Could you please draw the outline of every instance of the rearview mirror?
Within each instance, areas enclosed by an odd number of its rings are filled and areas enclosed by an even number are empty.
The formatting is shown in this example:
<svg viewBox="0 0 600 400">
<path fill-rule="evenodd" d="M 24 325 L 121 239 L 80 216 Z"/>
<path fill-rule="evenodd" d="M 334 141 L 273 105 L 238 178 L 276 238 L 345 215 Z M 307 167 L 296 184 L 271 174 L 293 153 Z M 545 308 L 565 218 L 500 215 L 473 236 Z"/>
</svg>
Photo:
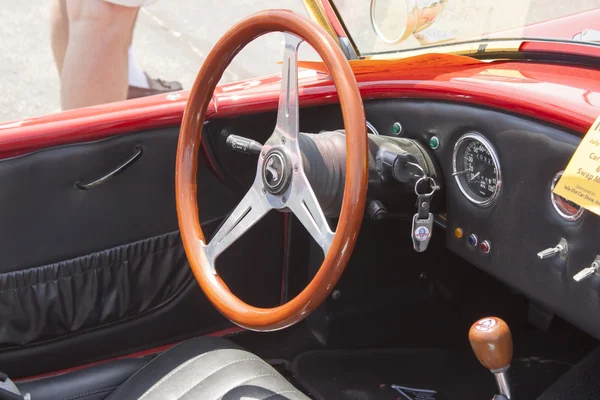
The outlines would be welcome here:
<svg viewBox="0 0 600 400">
<path fill-rule="evenodd" d="M 371 25 L 378 38 L 386 44 L 396 44 L 402 42 L 410 36 L 415 34 L 431 26 L 444 7 L 448 0 L 371 0 L 370 7 L 370 17 Z"/>
</svg>

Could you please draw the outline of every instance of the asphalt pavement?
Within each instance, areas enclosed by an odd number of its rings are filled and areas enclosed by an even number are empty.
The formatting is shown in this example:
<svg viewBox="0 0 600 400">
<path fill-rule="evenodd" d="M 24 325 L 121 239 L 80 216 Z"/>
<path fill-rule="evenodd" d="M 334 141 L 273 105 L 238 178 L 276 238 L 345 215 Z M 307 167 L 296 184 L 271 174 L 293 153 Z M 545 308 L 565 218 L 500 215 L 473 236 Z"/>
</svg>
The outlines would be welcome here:
<svg viewBox="0 0 600 400">
<path fill-rule="evenodd" d="M 159 0 L 140 11 L 134 35 L 133 50 L 138 64 L 153 77 L 181 81 L 185 89 L 190 88 L 201 64 L 218 38 L 237 21 L 252 13 L 271 8 L 287 8 L 306 15 L 301 0 Z M 0 0 L 0 122 L 6 122 L 60 111 L 59 96 L 59 78 L 54 65 L 50 45 L 49 10 L 50 0 Z M 435 24 L 451 30 L 459 37 L 468 37 L 474 34 L 497 31 L 573 13 L 600 6 L 600 0 L 453 0 L 449 0 L 446 8 Z M 221 81 L 226 82 L 278 73 L 282 54 L 282 33 L 272 33 L 258 39 L 246 47 L 233 61 Z M 335 0 L 359 47 L 368 51 L 389 50 L 376 40 L 368 20 L 368 0 Z M 378 0 L 378 4 L 393 11 L 399 10 L 404 0 Z M 318 59 L 313 50 L 304 43 L 299 54 L 301 59 Z M 419 45 L 411 37 L 401 47 Z M 393 18 L 392 12 L 387 12 L 388 18 Z"/>
</svg>

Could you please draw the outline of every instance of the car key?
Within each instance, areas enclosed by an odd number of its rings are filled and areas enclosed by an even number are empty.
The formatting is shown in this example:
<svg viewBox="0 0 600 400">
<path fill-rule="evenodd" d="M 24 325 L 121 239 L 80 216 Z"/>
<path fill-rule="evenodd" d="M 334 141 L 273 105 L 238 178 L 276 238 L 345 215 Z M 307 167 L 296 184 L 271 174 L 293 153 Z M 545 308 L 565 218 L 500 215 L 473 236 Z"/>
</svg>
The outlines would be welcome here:
<svg viewBox="0 0 600 400">
<path fill-rule="evenodd" d="M 415 192 L 417 195 L 417 213 L 413 216 L 411 232 L 414 250 L 418 252 L 424 252 L 427 248 L 432 234 L 433 224 L 433 215 L 430 211 L 430 206 L 432 197 L 437 188 L 434 178 L 423 176 L 415 182 Z M 432 190 L 428 193 L 419 193 L 419 184 L 425 181 L 428 182 Z"/>
</svg>

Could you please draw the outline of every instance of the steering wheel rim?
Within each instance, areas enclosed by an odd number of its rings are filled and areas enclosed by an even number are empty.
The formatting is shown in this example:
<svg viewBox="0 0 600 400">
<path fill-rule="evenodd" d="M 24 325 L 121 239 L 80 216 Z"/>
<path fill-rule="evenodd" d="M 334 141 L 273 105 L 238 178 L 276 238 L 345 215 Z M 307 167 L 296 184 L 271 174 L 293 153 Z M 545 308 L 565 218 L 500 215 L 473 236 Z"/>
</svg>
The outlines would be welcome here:
<svg viewBox="0 0 600 400">
<path fill-rule="evenodd" d="M 192 88 L 184 114 L 178 144 L 176 163 L 176 202 L 178 218 L 183 244 L 193 272 L 200 286 L 208 298 L 221 313 L 234 323 L 247 329 L 265 331 L 281 329 L 300 321 L 321 304 L 334 287 L 349 260 L 360 229 L 365 205 L 367 186 L 367 140 L 364 111 L 361 96 L 351 68 L 335 41 L 322 28 L 312 21 L 287 10 L 270 10 L 254 14 L 236 24 L 216 43 L 203 64 Z M 329 243 L 323 244 L 325 258 L 319 270 L 303 291 L 285 304 L 272 308 L 259 308 L 247 304 L 234 295 L 213 268 L 215 255 L 208 251 L 213 240 L 207 244 L 198 219 L 196 176 L 198 155 L 206 112 L 220 77 L 233 58 L 246 45 L 259 36 L 274 31 L 286 32 L 286 55 L 283 68 L 287 75 L 282 73 L 282 88 L 277 126 L 270 140 L 277 136 L 280 118 L 288 118 L 295 110 L 297 131 L 297 51 L 300 41 L 290 41 L 291 34 L 309 43 L 319 53 L 329 70 L 337 89 L 345 125 L 347 151 L 345 188 L 338 226 Z M 260 158 L 257 176 L 261 173 L 262 166 Z M 269 198 L 282 198 L 269 192 Z M 261 194 L 252 193 L 255 201 Z M 293 175 L 292 182 L 296 182 L 297 177 Z M 285 108 L 281 102 L 287 99 Z M 243 232 L 250 228 L 242 226 Z M 254 184 L 247 196 L 254 190 Z M 293 49 L 293 57 L 288 50 Z M 282 117 L 282 109 L 287 110 Z M 270 206 L 279 209 L 285 208 Z"/>
</svg>

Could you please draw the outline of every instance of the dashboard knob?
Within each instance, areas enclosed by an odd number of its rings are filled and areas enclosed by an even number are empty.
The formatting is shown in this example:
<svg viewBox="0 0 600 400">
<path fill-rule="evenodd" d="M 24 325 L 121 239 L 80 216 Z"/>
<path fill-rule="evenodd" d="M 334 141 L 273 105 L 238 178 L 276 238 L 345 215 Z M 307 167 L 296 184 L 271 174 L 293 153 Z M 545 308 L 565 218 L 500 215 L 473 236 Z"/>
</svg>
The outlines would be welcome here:
<svg viewBox="0 0 600 400">
<path fill-rule="evenodd" d="M 593 263 L 592 261 L 591 266 L 583 269 L 573 276 L 573 279 L 577 282 L 579 282 L 593 275 L 598 273 L 600 268 L 600 256 L 597 256 Z"/>
<path fill-rule="evenodd" d="M 568 252 L 568 248 L 567 241 L 563 238 L 561 238 L 560 242 L 555 246 L 541 251 L 536 254 L 539 259 L 545 259 L 550 258 L 558 254 L 560 254 L 562 258 L 566 258 Z"/>
</svg>

